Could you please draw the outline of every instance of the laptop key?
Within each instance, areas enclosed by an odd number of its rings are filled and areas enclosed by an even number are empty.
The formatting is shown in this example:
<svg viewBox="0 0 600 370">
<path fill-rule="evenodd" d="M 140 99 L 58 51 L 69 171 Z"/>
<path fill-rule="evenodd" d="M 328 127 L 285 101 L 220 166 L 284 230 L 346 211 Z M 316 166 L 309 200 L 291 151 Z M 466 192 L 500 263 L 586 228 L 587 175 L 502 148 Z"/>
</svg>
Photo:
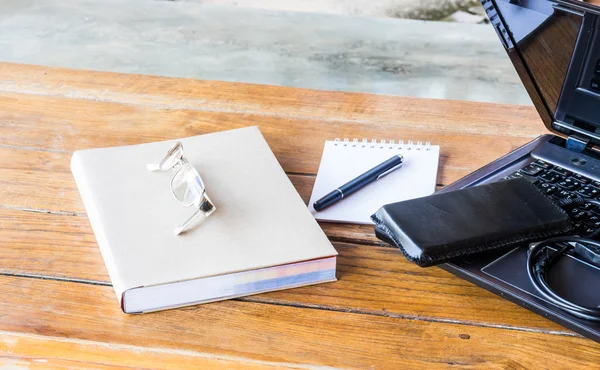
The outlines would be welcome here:
<svg viewBox="0 0 600 370">
<path fill-rule="evenodd" d="M 521 173 L 523 172 L 518 171 L 514 173 L 509 175 L 504 178 L 505 180 L 517 178 L 523 178 L 534 184 L 535 184 L 539 181 L 538 178 Z"/>
<path fill-rule="evenodd" d="M 523 178 L 524 176 L 521 172 L 517 171 L 517 172 L 511 174 L 503 178 L 506 180 L 518 178 Z"/>
<path fill-rule="evenodd" d="M 539 174 L 543 171 L 543 168 L 540 167 L 533 164 L 529 164 L 521 169 L 520 171 L 526 175 L 535 176 Z"/>
<path fill-rule="evenodd" d="M 577 196 L 571 192 L 570 192 L 566 190 L 560 190 L 556 192 L 552 195 L 557 199 L 565 199 L 569 198 L 572 199 L 577 198 Z"/>
<path fill-rule="evenodd" d="M 591 183 L 591 181 L 589 178 L 582 176 L 584 175 L 577 174 L 573 174 L 572 177 L 579 181 L 581 183 L 586 185 Z"/>
<path fill-rule="evenodd" d="M 567 212 L 569 216 L 569 217 L 574 218 L 574 216 L 580 214 L 578 213 L 584 212 L 583 210 L 578 207 L 576 207 L 571 209 Z"/>
<path fill-rule="evenodd" d="M 582 237 L 586 237 L 594 233 L 597 229 L 593 227 L 586 225 L 582 225 L 582 226 L 576 229 L 576 234 L 577 234 Z"/>
<path fill-rule="evenodd" d="M 600 190 L 590 185 L 586 185 L 577 190 L 577 193 L 584 197 L 595 197 L 599 195 L 600 195 Z"/>
<path fill-rule="evenodd" d="M 590 216 L 588 219 L 583 221 L 584 223 L 597 229 L 598 228 L 600 228 L 600 217 L 595 215 Z"/>
<path fill-rule="evenodd" d="M 535 185 L 546 195 L 549 195 L 553 193 L 557 190 L 557 187 L 549 183 L 543 182 L 539 183 Z"/>
<path fill-rule="evenodd" d="M 575 190 L 581 186 L 580 182 L 571 178 L 566 178 L 565 180 L 559 181 L 557 185 L 562 188 L 568 190 L 572 191 Z"/>
<path fill-rule="evenodd" d="M 581 211 L 576 214 L 570 213 L 572 215 L 571 218 L 575 221 L 579 221 L 584 222 L 588 220 L 591 216 L 590 213 L 583 211 Z"/>
<path fill-rule="evenodd" d="M 554 170 L 555 171 L 559 173 L 564 176 L 568 176 L 572 175 L 572 172 L 561 167 L 555 165 Z"/>
<path fill-rule="evenodd" d="M 594 181 L 593 180 L 592 185 L 596 187 L 600 187 L 600 181 Z"/>
<path fill-rule="evenodd" d="M 590 203 L 586 203 L 582 205 L 579 208 L 584 211 L 591 211 L 596 207 L 592 204 Z"/>
<path fill-rule="evenodd" d="M 532 163 L 544 169 L 548 170 L 553 168 L 554 167 L 550 164 L 542 160 L 539 160 L 539 159 Z"/>
<path fill-rule="evenodd" d="M 548 171 L 539 176 L 540 179 L 545 181 L 547 182 L 554 183 L 558 181 L 563 180 L 563 176 L 555 172 L 551 171 Z"/>
</svg>

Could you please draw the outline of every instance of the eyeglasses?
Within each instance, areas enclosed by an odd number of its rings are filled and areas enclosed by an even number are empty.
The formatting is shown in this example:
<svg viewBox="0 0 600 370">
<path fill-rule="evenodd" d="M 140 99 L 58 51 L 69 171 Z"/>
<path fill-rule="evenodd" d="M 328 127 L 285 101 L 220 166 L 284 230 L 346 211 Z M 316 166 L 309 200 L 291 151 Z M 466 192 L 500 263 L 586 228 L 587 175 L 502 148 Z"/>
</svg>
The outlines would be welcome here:
<svg viewBox="0 0 600 370">
<path fill-rule="evenodd" d="M 196 170 L 187 160 L 184 156 L 182 143 L 178 142 L 168 151 L 166 155 L 159 164 L 148 164 L 147 169 L 152 172 L 157 171 L 168 171 L 172 169 L 174 172 L 171 182 L 171 190 L 175 198 L 184 206 L 195 206 L 199 208 L 191 217 L 180 226 L 175 229 L 175 234 L 178 235 L 185 231 L 200 215 L 205 216 L 202 221 L 212 214 L 216 209 L 212 202 L 206 194 L 204 182 Z"/>
</svg>

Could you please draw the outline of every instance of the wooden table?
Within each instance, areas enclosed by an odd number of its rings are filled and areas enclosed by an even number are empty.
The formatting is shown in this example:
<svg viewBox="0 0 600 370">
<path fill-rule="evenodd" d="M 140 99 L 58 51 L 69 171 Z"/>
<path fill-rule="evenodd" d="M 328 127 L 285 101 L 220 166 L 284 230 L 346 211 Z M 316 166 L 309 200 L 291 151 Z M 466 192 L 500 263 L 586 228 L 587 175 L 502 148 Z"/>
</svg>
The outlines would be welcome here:
<svg viewBox="0 0 600 370">
<path fill-rule="evenodd" d="M 438 183 L 443 186 L 532 139 L 545 130 L 533 107 L 528 107 L 304 90 L 265 86 L 80 71 L 6 64 L 0 66 L 0 366 L 43 368 L 95 368 L 105 366 L 155 368 L 324 368 L 436 368 L 459 367 L 497 368 L 594 367 L 600 362 L 600 345 L 437 268 L 422 269 L 407 262 L 396 249 L 385 246 L 374 237 L 372 227 L 328 224 L 321 225 L 339 252 L 338 282 L 145 315 L 124 315 L 120 310 L 69 168 L 71 153 L 77 149 L 132 144 L 183 137 L 258 124 L 285 171 L 305 200 L 309 198 L 325 139 L 344 137 L 426 140 L 441 145 L 442 153 Z"/>
</svg>

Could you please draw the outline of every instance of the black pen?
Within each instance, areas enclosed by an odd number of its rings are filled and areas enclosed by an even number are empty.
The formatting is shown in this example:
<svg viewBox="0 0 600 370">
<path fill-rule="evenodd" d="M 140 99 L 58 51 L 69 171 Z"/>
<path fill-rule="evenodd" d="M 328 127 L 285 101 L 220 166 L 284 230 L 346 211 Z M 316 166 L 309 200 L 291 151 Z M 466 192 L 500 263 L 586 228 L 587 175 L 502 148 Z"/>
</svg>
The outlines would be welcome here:
<svg viewBox="0 0 600 370">
<path fill-rule="evenodd" d="M 313 203 L 313 207 L 316 211 L 320 211 L 328 207 L 350 195 L 374 181 L 378 180 L 388 174 L 401 167 L 403 163 L 403 156 L 398 154 L 345 184 L 339 187 Z"/>
</svg>

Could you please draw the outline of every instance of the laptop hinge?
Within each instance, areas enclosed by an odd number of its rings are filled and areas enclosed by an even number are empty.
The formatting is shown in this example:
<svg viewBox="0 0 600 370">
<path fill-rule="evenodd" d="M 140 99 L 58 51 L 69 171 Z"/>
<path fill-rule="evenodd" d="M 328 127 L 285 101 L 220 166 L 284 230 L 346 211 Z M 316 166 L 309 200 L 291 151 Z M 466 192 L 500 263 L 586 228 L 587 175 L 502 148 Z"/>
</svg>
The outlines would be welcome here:
<svg viewBox="0 0 600 370">
<path fill-rule="evenodd" d="M 566 148 L 572 151 L 580 153 L 584 151 L 588 146 L 590 142 L 590 138 L 583 138 L 579 136 L 575 135 L 574 135 L 567 137 L 566 144 Z"/>
<path fill-rule="evenodd" d="M 576 126 L 572 124 L 556 120 L 553 123 L 553 128 L 558 131 L 568 135 L 581 141 L 586 142 L 586 147 L 593 138 L 596 142 L 600 142 L 600 135 L 597 133 Z"/>
</svg>

